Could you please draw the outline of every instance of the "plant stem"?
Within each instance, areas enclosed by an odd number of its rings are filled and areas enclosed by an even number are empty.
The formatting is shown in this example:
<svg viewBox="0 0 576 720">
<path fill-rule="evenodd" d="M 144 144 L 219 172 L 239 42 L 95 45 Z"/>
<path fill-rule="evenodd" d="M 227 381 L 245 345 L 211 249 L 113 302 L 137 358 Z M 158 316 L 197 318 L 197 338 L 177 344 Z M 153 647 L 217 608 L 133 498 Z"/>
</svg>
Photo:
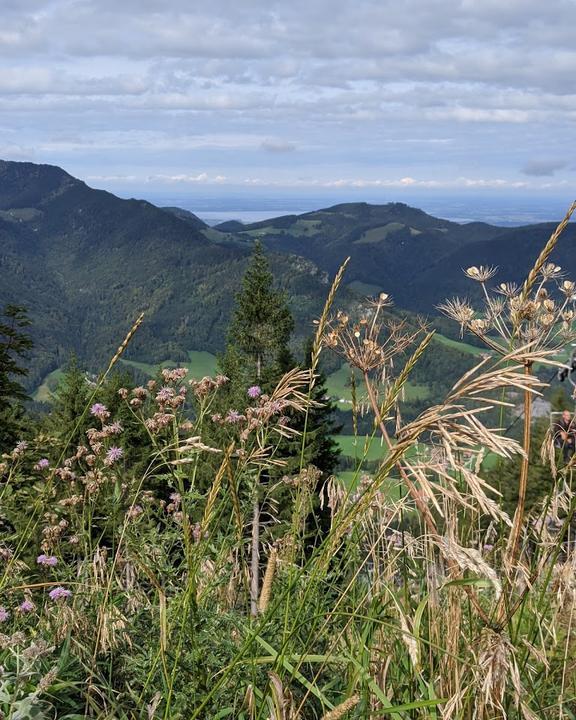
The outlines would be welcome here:
<svg viewBox="0 0 576 720">
<path fill-rule="evenodd" d="M 518 494 L 518 502 L 514 517 L 513 525 L 509 540 L 508 559 L 511 568 L 516 563 L 519 547 L 519 542 L 525 514 L 526 491 L 527 489 L 531 440 L 532 393 L 528 390 L 524 390 L 524 411 L 523 444 L 524 455 L 521 464 Z M 532 361 L 527 361 L 524 366 L 524 374 L 529 377 L 532 373 Z"/>
<path fill-rule="evenodd" d="M 256 481 L 254 492 L 252 524 L 251 547 L 251 571 L 250 594 L 250 600 L 251 616 L 255 618 L 258 614 L 259 582 L 259 524 L 260 510 L 258 496 L 258 481 Z"/>
</svg>

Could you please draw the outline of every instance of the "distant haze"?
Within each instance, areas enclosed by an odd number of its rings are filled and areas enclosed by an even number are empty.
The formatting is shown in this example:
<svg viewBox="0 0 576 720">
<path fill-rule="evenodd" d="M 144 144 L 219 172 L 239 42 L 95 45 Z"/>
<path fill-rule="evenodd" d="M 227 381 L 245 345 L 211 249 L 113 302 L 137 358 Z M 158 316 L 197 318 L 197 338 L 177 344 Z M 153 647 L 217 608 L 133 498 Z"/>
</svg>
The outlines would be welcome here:
<svg viewBox="0 0 576 720">
<path fill-rule="evenodd" d="M 556 197 L 533 197 L 517 196 L 512 199 L 504 195 L 479 196 L 475 194 L 460 196 L 424 195 L 407 197 L 403 195 L 391 193 L 381 198 L 373 198 L 372 203 L 382 203 L 400 201 L 422 209 L 435 216 L 461 223 L 480 221 L 503 226 L 514 226 L 560 220 L 568 208 L 569 200 Z M 364 201 L 365 197 L 328 196 L 324 197 L 264 198 L 243 197 L 197 198 L 193 195 L 175 195 L 147 193 L 145 198 L 159 206 L 178 206 L 193 212 L 211 226 L 229 220 L 237 220 L 244 223 L 256 222 L 284 215 L 301 214 L 349 201 L 353 202 Z"/>
</svg>

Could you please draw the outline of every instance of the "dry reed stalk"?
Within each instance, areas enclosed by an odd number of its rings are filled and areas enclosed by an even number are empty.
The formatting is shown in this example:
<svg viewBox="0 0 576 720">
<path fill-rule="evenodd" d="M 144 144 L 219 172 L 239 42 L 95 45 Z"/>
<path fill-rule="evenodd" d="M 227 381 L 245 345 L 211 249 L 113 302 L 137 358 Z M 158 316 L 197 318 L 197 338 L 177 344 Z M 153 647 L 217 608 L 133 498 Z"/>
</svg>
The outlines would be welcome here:
<svg viewBox="0 0 576 720">
<path fill-rule="evenodd" d="M 529 390 L 525 390 L 524 397 L 523 451 L 524 451 L 521 461 L 521 465 L 518 492 L 518 502 L 514 516 L 513 525 L 508 544 L 506 563 L 512 573 L 518 557 L 520 536 L 522 530 L 525 511 L 526 495 L 528 479 L 529 461 L 531 442 L 532 400 L 532 394 Z M 524 369 L 525 375 L 530 376 L 532 373 L 532 363 L 525 365 Z M 499 611 L 499 619 L 506 610 L 503 603 Z"/>
<path fill-rule="evenodd" d="M 225 456 L 216 474 L 214 481 L 210 487 L 202 520 L 200 524 L 200 528 L 202 533 L 206 532 L 213 516 L 216 499 L 220 490 L 224 476 L 229 469 L 230 457 L 234 449 L 234 444 L 232 443 L 228 448 Z"/>
<path fill-rule="evenodd" d="M 137 331 L 144 319 L 144 313 L 141 313 L 127 334 L 124 340 L 121 344 L 112 358 L 107 369 L 103 375 L 106 376 L 119 359 L 126 349 L 136 331 Z"/>
<path fill-rule="evenodd" d="M 259 567 L 260 555 L 259 551 L 260 539 L 260 505 L 258 496 L 259 480 L 256 480 L 253 491 L 252 506 L 251 539 L 250 583 L 250 615 L 254 618 L 258 616 L 259 577 Z"/>
<path fill-rule="evenodd" d="M 311 367 L 313 372 L 316 369 L 323 343 L 324 332 L 329 318 L 329 313 L 334 301 L 336 293 L 341 283 L 342 278 L 351 257 L 347 257 L 340 267 L 336 274 L 330 290 L 320 318 L 317 322 L 317 327 L 312 347 Z"/>
<path fill-rule="evenodd" d="M 339 720 L 343 717 L 358 704 L 359 700 L 360 700 L 359 695 L 353 695 L 348 699 L 333 709 L 333 710 L 322 716 L 322 720 Z"/>
<path fill-rule="evenodd" d="M 272 586 L 276 568 L 278 552 L 276 548 L 272 548 L 269 556 L 264 578 L 258 606 L 261 614 L 265 613 L 268 607 L 271 595 Z"/>
</svg>

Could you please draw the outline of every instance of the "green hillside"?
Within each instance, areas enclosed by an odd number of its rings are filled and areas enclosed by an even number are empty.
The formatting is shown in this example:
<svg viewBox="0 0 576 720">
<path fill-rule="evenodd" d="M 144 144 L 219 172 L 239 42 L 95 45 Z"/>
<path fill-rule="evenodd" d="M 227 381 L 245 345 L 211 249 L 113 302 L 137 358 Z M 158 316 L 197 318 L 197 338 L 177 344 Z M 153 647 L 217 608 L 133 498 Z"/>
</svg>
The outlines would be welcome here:
<svg viewBox="0 0 576 720">
<path fill-rule="evenodd" d="M 504 229 L 477 222 L 465 225 L 439 219 L 401 203 L 382 205 L 347 203 L 300 215 L 291 215 L 248 225 L 229 223 L 211 229 L 190 211 L 172 207 L 163 209 L 141 200 L 122 200 L 109 193 L 93 189 L 56 166 L 0 161 L 0 306 L 9 303 L 24 305 L 29 311 L 34 348 L 28 362 L 30 387 L 39 387 L 48 375 L 63 366 L 72 351 L 95 373 L 110 359 L 140 312 L 145 317 L 124 358 L 146 373 L 163 362 L 188 363 L 190 351 L 215 353 L 223 350 L 228 319 L 255 238 L 264 241 L 278 286 L 284 290 L 297 327 L 292 348 L 299 357 L 304 339 L 313 333 L 312 320 L 321 313 L 331 278 L 346 257 L 351 257 L 337 305 L 353 311 L 359 299 L 385 291 L 394 299 L 399 317 L 406 310 L 435 314 L 435 306 L 448 296 L 480 293 L 479 286 L 465 278 L 461 269 L 473 263 L 501 265 L 498 281 L 520 279 L 550 232 L 551 224 Z M 472 343 L 458 342 L 438 319 L 434 321 L 440 332 L 434 343 L 432 358 L 421 361 L 406 394 L 406 401 L 416 403 L 435 396 L 466 363 L 483 352 Z M 576 232 L 571 224 L 552 258 L 570 274 L 576 274 L 576 255 L 570 251 Z M 334 395 L 347 400 L 346 389 L 333 377 Z"/>
</svg>

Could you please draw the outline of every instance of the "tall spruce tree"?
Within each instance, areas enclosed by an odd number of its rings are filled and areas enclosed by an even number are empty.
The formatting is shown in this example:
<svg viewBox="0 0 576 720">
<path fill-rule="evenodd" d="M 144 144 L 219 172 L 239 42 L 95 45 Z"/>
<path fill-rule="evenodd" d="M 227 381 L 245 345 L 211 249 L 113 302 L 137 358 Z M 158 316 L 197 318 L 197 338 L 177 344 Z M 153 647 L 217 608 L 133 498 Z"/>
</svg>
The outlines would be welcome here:
<svg viewBox="0 0 576 720">
<path fill-rule="evenodd" d="M 221 361 L 222 370 L 231 379 L 231 391 L 234 395 L 245 399 L 247 387 L 257 384 L 267 391 L 273 387 L 281 376 L 285 372 L 294 364 L 289 347 L 289 341 L 294 326 L 294 322 L 283 293 L 274 288 L 272 274 L 261 244 L 257 242 L 249 265 L 242 281 L 242 288 L 236 297 L 236 305 L 228 332 L 226 353 Z"/>
<path fill-rule="evenodd" d="M 9 450 L 21 436 L 25 429 L 23 402 L 28 398 L 22 381 L 27 374 L 27 370 L 22 364 L 33 344 L 24 329 L 31 324 L 23 307 L 13 305 L 6 305 L 0 316 L 0 452 Z"/>
</svg>

